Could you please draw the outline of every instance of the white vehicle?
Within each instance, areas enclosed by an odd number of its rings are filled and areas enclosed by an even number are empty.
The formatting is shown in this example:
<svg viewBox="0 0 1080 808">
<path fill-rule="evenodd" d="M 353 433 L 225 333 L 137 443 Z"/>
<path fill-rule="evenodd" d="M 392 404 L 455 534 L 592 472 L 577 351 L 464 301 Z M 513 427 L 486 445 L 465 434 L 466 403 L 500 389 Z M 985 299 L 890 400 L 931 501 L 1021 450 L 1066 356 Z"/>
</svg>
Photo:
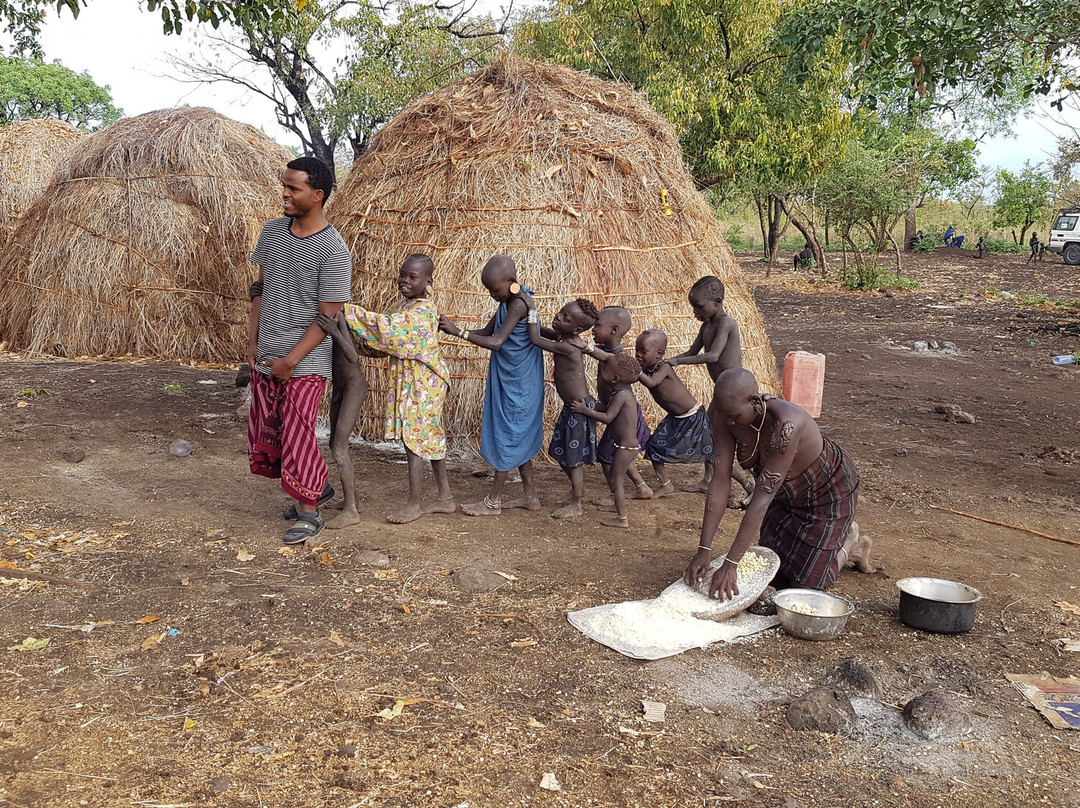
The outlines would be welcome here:
<svg viewBox="0 0 1080 808">
<path fill-rule="evenodd" d="M 1051 230 L 1049 240 L 1046 249 L 1051 252 L 1060 253 L 1065 264 L 1072 265 L 1080 265 L 1080 206 L 1061 210 Z"/>
</svg>

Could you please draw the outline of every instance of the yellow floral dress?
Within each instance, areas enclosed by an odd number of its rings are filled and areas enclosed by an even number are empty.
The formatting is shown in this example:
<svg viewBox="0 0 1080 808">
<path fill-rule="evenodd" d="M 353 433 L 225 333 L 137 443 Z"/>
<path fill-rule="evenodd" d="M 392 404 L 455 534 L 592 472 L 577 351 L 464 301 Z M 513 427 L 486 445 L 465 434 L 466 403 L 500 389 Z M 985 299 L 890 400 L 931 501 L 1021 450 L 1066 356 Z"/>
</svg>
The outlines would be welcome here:
<svg viewBox="0 0 1080 808">
<path fill-rule="evenodd" d="M 400 439 L 411 452 L 426 460 L 437 460 L 446 457 L 446 442 L 442 419 L 443 404 L 449 387 L 449 375 L 440 355 L 438 339 L 438 315 L 435 305 L 428 298 L 405 299 L 394 312 L 385 313 L 374 312 L 353 304 L 345 304 L 346 321 L 356 340 L 361 346 L 387 355 L 390 359 L 390 385 L 386 405 L 385 431 L 388 438 Z"/>
</svg>

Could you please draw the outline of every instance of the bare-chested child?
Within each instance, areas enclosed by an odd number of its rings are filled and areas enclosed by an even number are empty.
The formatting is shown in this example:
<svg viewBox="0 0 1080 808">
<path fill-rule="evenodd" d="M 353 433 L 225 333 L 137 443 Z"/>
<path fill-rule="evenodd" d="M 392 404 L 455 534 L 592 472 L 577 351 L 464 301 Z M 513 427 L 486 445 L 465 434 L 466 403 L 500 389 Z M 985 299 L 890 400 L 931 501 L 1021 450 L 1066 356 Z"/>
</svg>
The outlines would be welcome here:
<svg viewBox="0 0 1080 808">
<path fill-rule="evenodd" d="M 581 297 L 563 306 L 554 316 L 549 338 L 541 333 L 535 301 L 531 296 L 523 296 L 529 311 L 527 319 L 530 341 L 534 345 L 554 355 L 553 376 L 556 390 L 564 404 L 554 429 L 548 450 L 549 455 L 557 462 L 570 480 L 571 492 L 569 501 L 550 515 L 554 518 L 561 519 L 580 516 L 584 484 L 583 466 L 596 463 L 596 426 L 594 420 L 577 413 L 572 409 L 572 403 L 579 398 L 595 409 L 596 401 L 590 394 L 584 368 L 583 354 L 580 349 L 566 340 L 594 327 L 599 314 L 594 304 Z"/>
<path fill-rule="evenodd" d="M 335 320 L 322 313 L 316 318 L 320 325 L 333 339 L 332 363 L 333 375 L 329 421 L 330 433 L 329 446 L 339 474 L 343 500 L 327 504 L 327 509 L 342 510 L 339 515 L 326 524 L 330 529 L 340 529 L 357 524 L 360 520 L 356 501 L 354 471 L 349 451 L 349 442 L 362 406 L 368 396 L 369 386 L 365 375 L 359 365 L 359 356 L 352 339 L 348 336 L 343 312 L 339 312 Z"/>
<path fill-rule="evenodd" d="M 601 525 L 625 529 L 629 527 L 623 481 L 642 447 L 638 437 L 639 417 L 640 408 L 632 387 L 641 373 L 641 367 L 637 360 L 626 351 L 621 351 L 614 354 L 600 366 L 600 378 L 612 389 L 605 411 L 600 411 L 590 407 L 583 398 L 576 399 L 571 405 L 574 411 L 606 424 L 605 439 L 610 436 L 613 448 L 613 456 L 611 464 L 605 468 L 606 477 L 613 499 L 616 516 L 601 519 Z"/>
<path fill-rule="evenodd" d="M 722 372 L 728 369 L 742 367 L 741 339 L 737 322 L 724 311 L 725 288 L 721 280 L 714 276 L 704 276 L 694 283 L 688 294 L 688 300 L 696 319 L 702 323 L 697 336 L 688 350 L 663 361 L 672 366 L 705 364 L 714 383 Z M 733 476 L 748 493 L 744 502 L 749 500 L 754 486 L 752 477 L 736 466 L 732 471 Z M 711 465 L 707 463 L 705 475 L 700 483 L 683 487 L 684 491 L 695 493 L 707 493 L 711 479 Z"/>
<path fill-rule="evenodd" d="M 385 408 L 385 433 L 387 437 L 401 440 L 405 448 L 408 466 L 409 496 L 402 510 L 387 517 L 390 523 L 402 524 L 414 521 L 424 514 L 453 513 L 456 507 L 449 485 L 445 461 L 446 441 L 442 420 L 443 404 L 449 388 L 449 374 L 441 358 L 438 341 L 438 313 L 431 298 L 434 266 L 429 256 L 414 253 L 406 257 L 398 271 L 398 287 L 403 299 L 393 311 L 382 313 L 347 303 L 344 309 L 344 332 L 340 332 L 340 321 L 326 325 L 339 327 L 338 339 L 349 337 L 367 350 L 388 356 L 390 364 L 389 388 Z M 429 461 L 436 481 L 438 500 L 422 507 L 424 461 Z"/>
<path fill-rule="evenodd" d="M 660 497 L 674 492 L 674 487 L 668 476 L 665 465 L 670 462 L 682 464 L 706 463 L 706 475 L 713 455 L 713 446 L 710 420 L 705 410 L 679 377 L 674 368 L 662 361 L 668 344 L 668 337 L 663 331 L 652 329 L 641 333 L 636 340 L 635 355 L 642 368 L 639 380 L 649 391 L 658 405 L 668 413 L 656 428 L 644 448 L 645 458 L 651 462 L 661 486 L 654 492 Z"/>
<path fill-rule="evenodd" d="M 612 356 L 623 351 L 621 340 L 631 328 L 631 316 L 628 310 L 620 306 L 609 306 L 600 310 L 596 324 L 593 329 L 594 343 L 587 345 L 578 339 L 573 340 L 583 351 L 599 362 L 596 389 L 600 409 L 606 410 L 614 388 L 604 381 L 603 364 Z M 630 498 L 651 499 L 654 495 L 652 489 L 647 485 L 635 465 L 630 463 L 626 472 L 634 486 L 634 492 Z M 606 431 L 597 446 L 597 456 L 607 476 L 614 457 L 612 442 Z M 651 435 L 639 403 L 637 410 L 639 420 L 636 445 L 644 446 Z M 601 509 L 610 510 L 614 507 L 613 497 L 609 497 L 595 502 Z"/>
</svg>

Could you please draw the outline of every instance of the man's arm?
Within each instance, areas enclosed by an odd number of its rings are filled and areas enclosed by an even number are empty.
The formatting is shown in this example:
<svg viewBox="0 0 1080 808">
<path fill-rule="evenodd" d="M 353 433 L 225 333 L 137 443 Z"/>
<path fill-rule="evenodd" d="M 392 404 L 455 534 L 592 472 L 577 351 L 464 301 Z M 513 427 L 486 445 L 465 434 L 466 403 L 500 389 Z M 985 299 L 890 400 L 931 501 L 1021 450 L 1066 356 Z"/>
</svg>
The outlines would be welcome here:
<svg viewBox="0 0 1080 808">
<path fill-rule="evenodd" d="M 257 360 L 257 349 L 259 329 L 258 323 L 261 309 L 263 278 L 262 268 L 259 264 L 257 279 L 248 290 L 252 305 L 248 334 L 248 340 L 246 352 L 246 360 L 250 369 L 254 372 Z"/>
<path fill-rule="evenodd" d="M 271 368 L 271 376 L 281 381 L 287 381 L 292 375 L 297 365 L 327 336 L 326 332 L 314 321 L 305 332 L 296 346 L 285 357 L 263 362 Z M 338 313 L 343 310 L 344 302 L 319 302 L 319 314 L 325 314 L 331 318 L 336 318 Z"/>
</svg>

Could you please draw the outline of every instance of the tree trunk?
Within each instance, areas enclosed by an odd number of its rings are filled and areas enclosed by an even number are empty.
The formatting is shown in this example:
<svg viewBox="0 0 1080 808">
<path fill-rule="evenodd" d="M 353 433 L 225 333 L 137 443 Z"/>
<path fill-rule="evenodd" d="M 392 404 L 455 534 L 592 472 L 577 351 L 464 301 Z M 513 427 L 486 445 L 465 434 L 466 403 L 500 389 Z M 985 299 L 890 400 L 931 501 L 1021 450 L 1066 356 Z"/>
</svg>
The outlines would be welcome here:
<svg viewBox="0 0 1080 808">
<path fill-rule="evenodd" d="M 754 198 L 757 209 L 763 244 L 763 256 L 767 261 L 769 257 L 768 250 L 768 238 L 766 225 L 765 214 L 761 198 L 759 194 L 754 194 Z M 768 268 L 767 275 L 768 277 Z"/>
<path fill-rule="evenodd" d="M 824 216 L 824 242 L 826 249 L 830 243 L 829 211 L 826 209 Z"/>
<path fill-rule="evenodd" d="M 894 258 L 895 264 L 895 273 L 897 277 L 901 277 L 902 268 L 901 261 L 901 250 L 891 232 L 887 232 L 889 240 L 892 244 L 895 256 Z"/>
<path fill-rule="evenodd" d="M 904 251 L 910 251 L 913 249 L 917 230 L 917 208 L 913 205 L 904 212 Z"/>
<path fill-rule="evenodd" d="M 768 215 L 768 241 L 766 254 L 770 262 L 775 261 L 779 241 L 786 228 L 786 223 L 782 224 L 784 217 L 779 196 L 771 193 L 765 202 Z"/>
<path fill-rule="evenodd" d="M 824 278 L 826 270 L 824 253 L 813 227 L 802 222 L 792 211 L 783 198 L 777 197 L 783 212 L 787 217 L 789 222 L 795 226 L 803 236 L 813 252 L 816 263 Z"/>
</svg>

